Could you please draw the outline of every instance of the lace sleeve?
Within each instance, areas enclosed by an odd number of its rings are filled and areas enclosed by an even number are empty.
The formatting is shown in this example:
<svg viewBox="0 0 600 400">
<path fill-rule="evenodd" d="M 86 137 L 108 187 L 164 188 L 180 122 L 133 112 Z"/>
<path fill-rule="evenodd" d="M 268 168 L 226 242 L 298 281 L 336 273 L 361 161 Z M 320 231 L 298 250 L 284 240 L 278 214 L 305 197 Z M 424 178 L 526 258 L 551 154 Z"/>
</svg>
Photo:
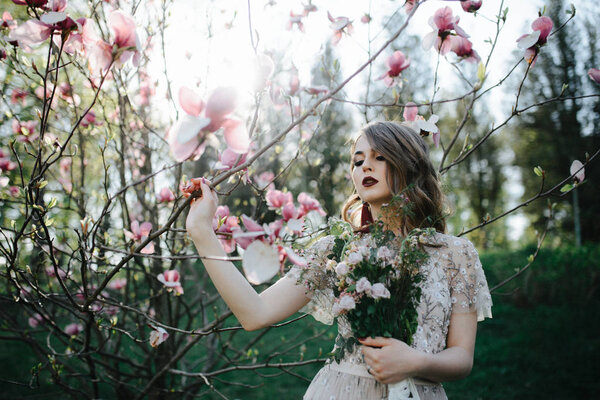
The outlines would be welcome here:
<svg viewBox="0 0 600 400">
<path fill-rule="evenodd" d="M 295 280 L 297 284 L 305 287 L 307 297 L 311 299 L 309 303 L 299 311 L 312 315 L 316 320 L 328 325 L 333 323 L 334 317 L 331 311 L 333 304 L 334 294 L 331 285 L 330 278 L 326 273 L 327 257 L 332 251 L 334 244 L 334 236 L 330 235 L 322 238 L 317 241 L 311 246 L 304 250 L 304 256 L 307 261 L 307 267 L 302 267 L 294 266 L 287 272 L 286 276 Z"/>
<path fill-rule="evenodd" d="M 492 301 L 487 282 L 477 251 L 471 242 L 467 240 L 457 238 L 454 242 L 451 266 L 448 270 L 452 305 L 452 312 L 464 313 L 477 311 L 477 320 L 481 321 L 485 318 L 492 318 L 491 308 L 492 306 Z"/>
</svg>

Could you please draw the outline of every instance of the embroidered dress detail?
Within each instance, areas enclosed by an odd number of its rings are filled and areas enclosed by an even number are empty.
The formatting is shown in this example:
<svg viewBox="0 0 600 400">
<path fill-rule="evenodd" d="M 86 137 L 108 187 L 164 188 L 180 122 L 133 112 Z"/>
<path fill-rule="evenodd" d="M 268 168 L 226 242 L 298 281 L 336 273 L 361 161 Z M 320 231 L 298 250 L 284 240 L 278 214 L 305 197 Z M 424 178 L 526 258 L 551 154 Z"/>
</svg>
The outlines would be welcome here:
<svg viewBox="0 0 600 400">
<path fill-rule="evenodd" d="M 424 248 L 430 256 L 420 267 L 421 281 L 421 298 L 417 307 L 418 323 L 411 347 L 424 352 L 434 354 L 445 349 L 451 314 L 476 312 L 479 321 L 492 316 L 491 310 L 492 302 L 484 272 L 476 250 L 470 241 L 449 235 L 437 233 L 428 238 Z M 390 393 L 390 385 L 381 384 L 368 374 L 360 344 L 351 352 L 346 353 L 339 365 L 331 360 L 316 374 L 303 399 L 387 399 L 395 393 Z M 301 311 L 308 313 L 321 322 L 331 325 L 335 319 L 332 310 L 334 301 L 333 282 L 324 271 L 333 267 L 327 257 L 334 247 L 334 236 L 324 236 L 304 252 L 309 265 L 305 268 L 293 267 L 286 276 L 305 286 L 310 301 Z M 410 399 L 434 400 L 448 399 L 441 384 L 429 382 L 414 378 L 411 386 L 409 381 L 405 386 L 411 391 L 416 390 L 415 396 Z M 338 319 L 338 340 L 353 337 L 349 323 L 343 316 Z M 375 247 L 371 234 L 364 234 L 357 242 L 358 246 Z M 390 248 L 394 255 L 399 251 L 401 242 L 399 238 Z"/>
</svg>

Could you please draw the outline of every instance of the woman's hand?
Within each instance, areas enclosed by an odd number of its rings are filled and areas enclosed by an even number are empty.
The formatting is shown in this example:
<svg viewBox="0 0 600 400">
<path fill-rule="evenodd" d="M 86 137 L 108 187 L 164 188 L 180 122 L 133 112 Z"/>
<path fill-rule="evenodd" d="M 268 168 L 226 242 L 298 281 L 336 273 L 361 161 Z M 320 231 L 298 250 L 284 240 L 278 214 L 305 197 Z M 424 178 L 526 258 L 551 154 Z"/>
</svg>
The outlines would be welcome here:
<svg viewBox="0 0 600 400">
<path fill-rule="evenodd" d="M 380 337 L 372 338 L 368 337 L 364 339 L 359 339 L 359 342 L 363 345 L 362 350 L 365 361 L 368 365 L 370 374 L 378 381 L 382 383 L 387 384 L 398 382 L 410 377 L 417 375 L 423 361 L 423 353 L 410 347 L 405 343 L 397 339 Z"/>
<path fill-rule="evenodd" d="M 186 229 L 189 235 L 194 239 L 199 239 L 208 235 L 214 235 L 212 223 L 218 204 L 218 197 L 215 191 L 209 188 L 210 182 L 204 178 L 192 178 L 189 184 L 183 188 L 184 196 L 188 197 L 194 192 L 201 189 L 202 195 L 192 200 L 186 220 Z"/>
</svg>

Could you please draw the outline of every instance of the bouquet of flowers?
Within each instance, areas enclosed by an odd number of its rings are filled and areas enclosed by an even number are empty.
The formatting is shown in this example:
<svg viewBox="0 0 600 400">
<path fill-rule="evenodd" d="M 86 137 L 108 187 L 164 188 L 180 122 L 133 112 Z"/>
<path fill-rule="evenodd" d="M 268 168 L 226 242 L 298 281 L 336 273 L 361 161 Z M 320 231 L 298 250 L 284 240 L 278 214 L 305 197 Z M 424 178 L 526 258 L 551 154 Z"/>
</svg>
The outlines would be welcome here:
<svg viewBox="0 0 600 400">
<path fill-rule="evenodd" d="M 426 237 L 435 234 L 434 228 L 414 229 L 402 240 L 391 231 L 385 230 L 382 221 L 377 221 L 370 227 L 371 241 L 366 245 L 348 223 L 331 219 L 329 232 L 334 238 L 334 245 L 324 272 L 327 280 L 333 287 L 334 301 L 331 312 L 337 318 L 345 318 L 351 327 L 353 336 L 346 338 L 339 334 L 336 343 L 336 350 L 331 354 L 338 364 L 346 352 L 351 353 L 358 342 L 357 337 L 378 336 L 398 339 L 410 345 L 418 324 L 416 308 L 420 301 L 421 291 L 418 284 L 421 280 L 420 267 L 427 259 L 428 255 L 423 248 Z M 392 395 L 394 384 L 390 388 L 390 398 L 403 398 Z M 399 382 L 406 390 L 407 382 Z M 416 395 L 413 384 L 411 394 Z"/>
</svg>

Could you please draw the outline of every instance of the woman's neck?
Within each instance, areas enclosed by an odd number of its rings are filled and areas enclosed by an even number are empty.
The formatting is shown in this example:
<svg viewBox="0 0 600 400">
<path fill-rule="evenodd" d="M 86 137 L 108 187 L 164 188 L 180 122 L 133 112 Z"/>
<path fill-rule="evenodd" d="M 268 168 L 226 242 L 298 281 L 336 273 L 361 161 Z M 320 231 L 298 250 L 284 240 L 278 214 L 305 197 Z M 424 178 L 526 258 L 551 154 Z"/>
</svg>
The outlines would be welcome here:
<svg viewBox="0 0 600 400">
<path fill-rule="evenodd" d="M 370 204 L 370 210 L 374 221 L 380 220 L 383 222 L 385 230 L 390 230 L 394 232 L 397 236 L 405 236 L 405 233 L 401 223 L 400 218 L 394 218 L 395 216 L 392 210 L 385 204 L 378 205 Z"/>
</svg>

